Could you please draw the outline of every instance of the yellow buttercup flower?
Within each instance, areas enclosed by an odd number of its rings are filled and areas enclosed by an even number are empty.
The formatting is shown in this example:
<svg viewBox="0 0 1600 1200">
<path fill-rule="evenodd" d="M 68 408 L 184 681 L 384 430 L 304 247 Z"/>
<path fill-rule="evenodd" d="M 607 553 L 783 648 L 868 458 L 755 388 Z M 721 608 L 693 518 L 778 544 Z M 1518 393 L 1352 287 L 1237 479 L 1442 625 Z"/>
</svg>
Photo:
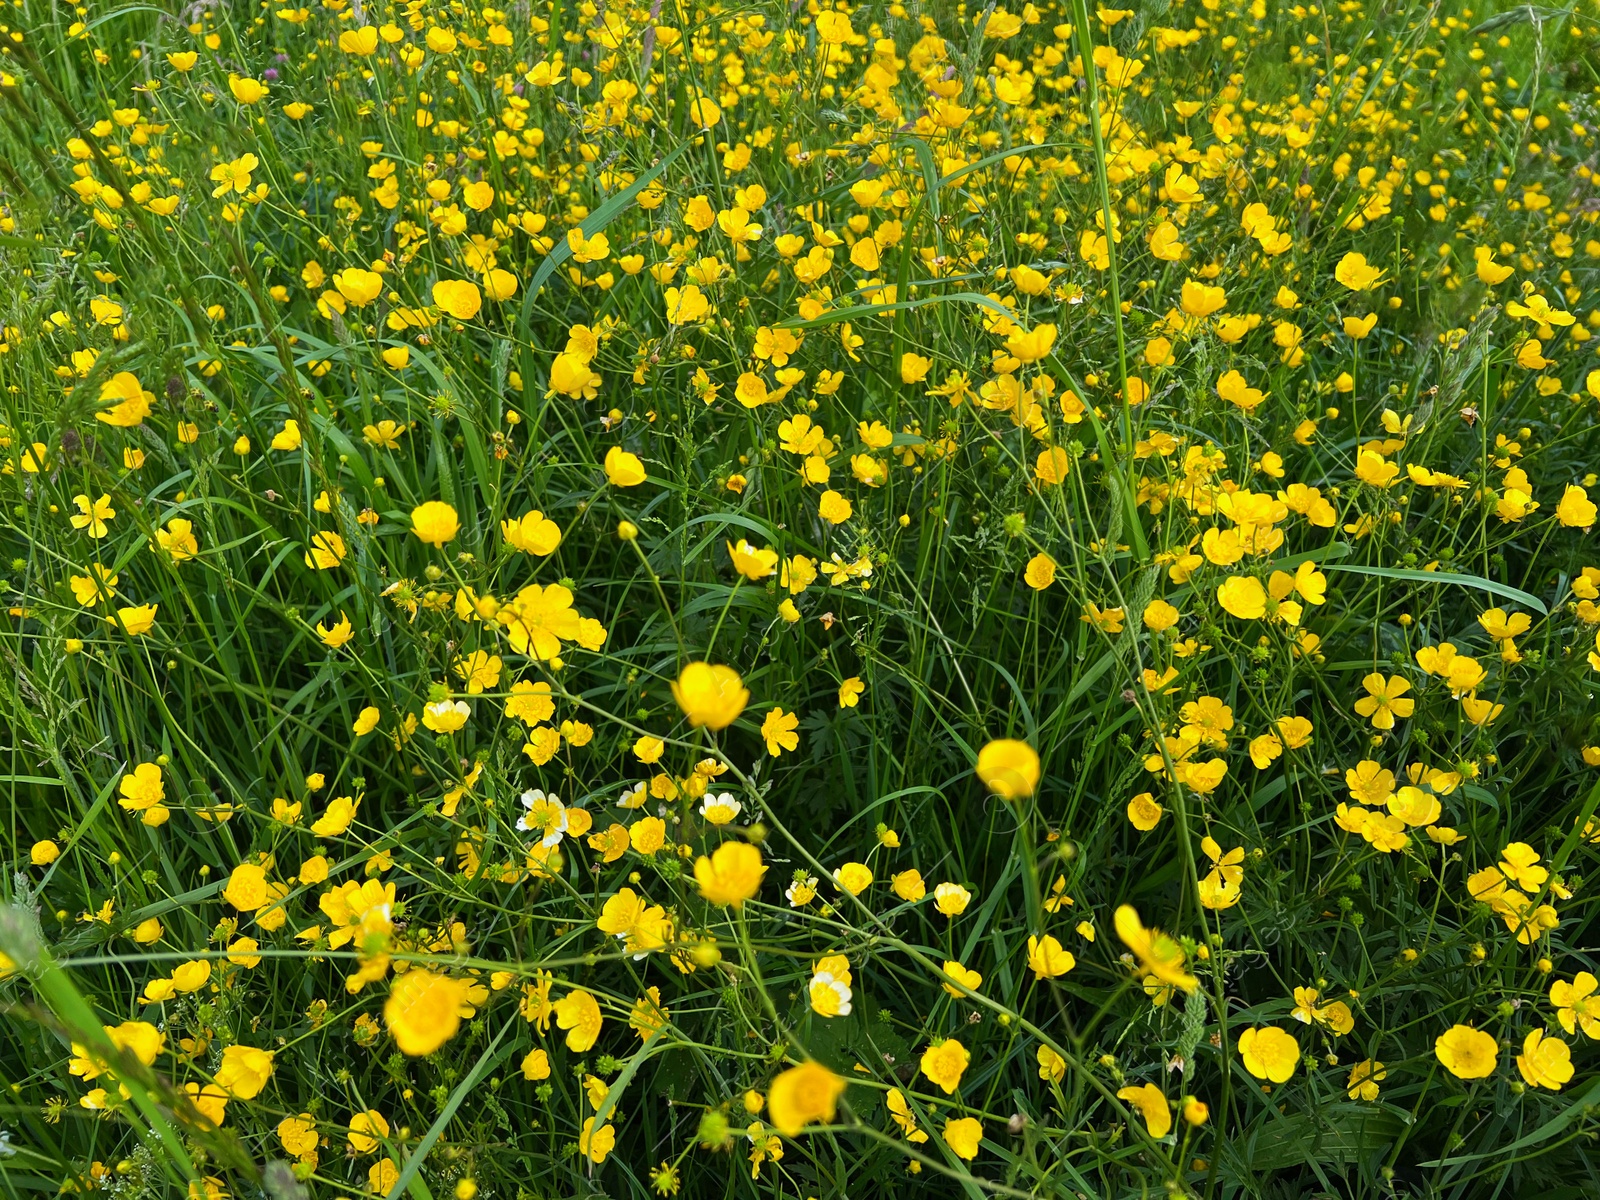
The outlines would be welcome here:
<svg viewBox="0 0 1600 1200">
<path fill-rule="evenodd" d="M 459 530 L 458 515 L 453 506 L 440 501 L 428 501 L 414 508 L 411 513 L 412 531 L 418 539 L 430 545 L 440 548 L 454 540 Z"/>
<path fill-rule="evenodd" d="M 818 37 L 821 41 L 829 45 L 841 45 L 851 40 L 854 34 L 849 18 L 846 14 L 831 10 L 824 10 L 816 15 L 815 26 Z"/>
<path fill-rule="evenodd" d="M 955 1092 L 971 1059 L 970 1054 L 960 1041 L 950 1038 L 928 1046 L 920 1057 L 920 1072 L 949 1096 Z"/>
<path fill-rule="evenodd" d="M 694 867 L 694 875 L 702 897 L 711 904 L 738 908 L 757 894 L 766 869 L 759 850 L 755 846 L 742 842 L 725 842 L 710 855 L 697 858 Z"/>
<path fill-rule="evenodd" d="M 767 1093 L 767 1110 L 772 1126 L 785 1137 L 795 1137 L 808 1124 L 833 1121 L 837 1110 L 837 1103 L 848 1082 L 818 1062 L 806 1062 L 782 1072 L 772 1080 Z"/>
<path fill-rule="evenodd" d="M 1231 576 L 1217 587 L 1216 596 L 1219 605 L 1229 614 L 1242 620 L 1259 620 L 1265 617 L 1267 612 L 1267 592 L 1260 580 L 1249 576 Z"/>
<path fill-rule="evenodd" d="M 942 1138 L 954 1153 L 963 1160 L 970 1161 L 977 1156 L 983 1137 L 982 1123 L 976 1118 L 965 1117 L 948 1120 L 940 1133 Z"/>
<path fill-rule="evenodd" d="M 531 510 L 518 519 L 507 519 L 501 522 L 502 535 L 506 543 L 519 551 L 541 557 L 549 557 L 559 546 L 562 535 L 559 525 L 538 510 Z"/>
<path fill-rule="evenodd" d="M 360 28 L 341 32 L 338 39 L 339 48 L 342 52 L 361 57 L 371 56 L 376 50 L 378 45 L 378 30 L 376 26 L 368 25 Z"/>
<path fill-rule="evenodd" d="M 384 1005 L 384 1021 L 397 1046 L 404 1054 L 415 1057 L 431 1054 L 454 1036 L 459 1026 L 467 989 L 465 982 L 446 975 L 420 968 L 413 968 L 397 978 Z"/>
<path fill-rule="evenodd" d="M 467 280 L 442 280 L 434 283 L 431 294 L 434 305 L 457 320 L 466 321 L 473 319 L 480 312 L 482 297 L 479 287 Z"/>
<path fill-rule="evenodd" d="M 267 85 L 253 78 L 230 75 L 228 81 L 230 90 L 237 101 L 244 105 L 250 105 L 258 102 L 268 91 Z"/>
<path fill-rule="evenodd" d="M 1410 683 L 1396 674 L 1386 678 L 1380 673 L 1372 673 L 1363 678 L 1362 686 L 1368 694 L 1355 701 L 1354 709 L 1359 715 L 1369 719 L 1374 727 L 1380 730 L 1393 730 L 1397 718 L 1408 718 L 1414 713 L 1415 700 L 1403 695 L 1410 690 Z"/>
<path fill-rule="evenodd" d="M 1037 752 L 1026 742 L 1013 739 L 1002 739 L 987 742 L 979 752 L 976 768 L 977 775 L 993 794 L 1005 800 L 1020 800 L 1032 795 L 1037 788 L 1040 777 L 1040 763 Z"/>
<path fill-rule="evenodd" d="M 216 1084 L 232 1098 L 243 1100 L 254 1099 L 264 1088 L 273 1071 L 274 1056 L 271 1052 L 236 1044 L 224 1049 L 221 1063 L 215 1074 Z"/>
<path fill-rule="evenodd" d="M 1032 557 L 1027 564 L 1024 573 L 1024 578 L 1029 587 L 1037 591 L 1048 589 L 1055 582 L 1057 566 L 1054 560 L 1046 554 L 1040 553 Z"/>
<path fill-rule="evenodd" d="M 751 695 L 736 671 L 729 667 L 698 662 L 686 665 L 671 688 L 675 700 L 693 727 L 705 726 L 715 731 L 724 729 L 739 717 Z"/>
<path fill-rule="evenodd" d="M 341 271 L 334 276 L 334 283 L 340 295 L 353 306 L 360 307 L 373 302 L 382 292 L 384 284 L 383 276 L 377 272 L 363 268 L 353 267 Z"/>
<path fill-rule="evenodd" d="M 1292 1036 L 1273 1026 L 1259 1028 L 1251 1027 L 1241 1033 L 1238 1040 L 1238 1051 L 1247 1070 L 1256 1078 L 1269 1080 L 1274 1083 L 1284 1083 L 1292 1076 L 1299 1063 L 1300 1054 L 1298 1041 Z"/>
<path fill-rule="evenodd" d="M 73 502 L 79 511 L 69 519 L 73 527 L 83 530 L 92 539 L 103 539 L 109 531 L 109 522 L 117 516 L 116 510 L 112 507 L 109 495 L 103 494 L 92 502 L 87 495 L 80 494 L 73 498 Z"/>
<path fill-rule="evenodd" d="M 1056 978 L 1073 970 L 1076 965 L 1075 956 L 1065 950 L 1059 940 L 1052 935 L 1040 937 L 1030 935 L 1027 944 L 1028 965 L 1038 979 Z"/>
<path fill-rule="evenodd" d="M 608 480 L 614 487 L 634 487 L 644 482 L 646 478 L 645 468 L 641 460 L 632 453 L 613 446 L 608 450 L 604 460 L 604 469 Z"/>
<path fill-rule="evenodd" d="M 1439 1036 L 1435 1043 L 1435 1053 L 1439 1061 L 1452 1075 L 1462 1079 L 1481 1079 L 1493 1074 L 1498 1064 L 1498 1046 L 1492 1035 L 1463 1024 L 1456 1024 Z"/>
<path fill-rule="evenodd" d="M 331 649 L 337 649 L 348 643 L 353 636 L 353 627 L 348 617 L 341 611 L 338 620 L 329 627 L 319 622 L 315 630 L 323 644 Z"/>
<path fill-rule="evenodd" d="M 1117 1092 L 1118 1098 L 1126 1101 L 1141 1114 L 1151 1138 L 1158 1139 L 1165 1137 L 1172 1127 L 1172 1112 L 1170 1103 L 1159 1087 L 1151 1083 L 1136 1086 L 1125 1086 Z"/>
<path fill-rule="evenodd" d="M 1167 935 L 1158 930 L 1145 928 L 1133 906 L 1123 905 L 1115 911 L 1114 924 L 1119 937 L 1134 955 L 1147 973 L 1186 992 L 1193 992 L 1198 986 L 1199 980 L 1184 970 L 1185 954 L 1181 947 Z"/>
<path fill-rule="evenodd" d="M 324 531 L 312 535 L 310 546 L 304 557 L 307 566 L 321 570 L 333 569 L 343 561 L 347 552 L 345 543 L 342 537 L 336 533 Z"/>
<path fill-rule="evenodd" d="M 1335 278 L 1346 287 L 1353 291 L 1368 291 L 1382 281 L 1383 273 L 1381 269 L 1368 263 L 1365 254 L 1353 251 L 1345 254 L 1335 268 Z"/>
<path fill-rule="evenodd" d="M 1557 519 L 1563 526 L 1588 530 L 1596 523 L 1597 505 L 1589 499 L 1586 489 L 1578 485 L 1568 484 L 1565 489 L 1556 510 Z"/>
</svg>

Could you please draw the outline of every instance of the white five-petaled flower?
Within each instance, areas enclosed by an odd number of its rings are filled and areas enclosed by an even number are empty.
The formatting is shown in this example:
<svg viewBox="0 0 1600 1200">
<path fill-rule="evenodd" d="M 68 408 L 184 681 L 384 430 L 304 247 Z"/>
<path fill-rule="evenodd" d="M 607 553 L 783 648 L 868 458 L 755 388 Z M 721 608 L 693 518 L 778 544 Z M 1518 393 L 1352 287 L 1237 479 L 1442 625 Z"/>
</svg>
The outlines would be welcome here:
<svg viewBox="0 0 1600 1200">
<path fill-rule="evenodd" d="M 567 811 L 556 796 L 548 795 L 540 789 L 533 789 L 521 794 L 521 803 L 529 811 L 517 821 L 517 829 L 524 831 L 530 831 L 540 835 L 540 845 L 547 849 L 556 846 L 568 829 Z"/>
<path fill-rule="evenodd" d="M 851 1012 L 852 991 L 849 986 L 834 976 L 831 972 L 822 971 L 814 974 L 811 984 L 812 1000 L 813 1008 L 823 1015 L 849 1016 Z M 824 1010 L 830 1006 L 825 1003 L 819 1007 L 817 994 L 819 990 L 830 992 L 837 998 L 835 1010 L 831 1015 Z"/>
<path fill-rule="evenodd" d="M 742 810 L 742 805 L 730 793 L 712 794 L 708 793 L 702 800 L 700 814 L 713 825 L 727 824 L 738 817 Z"/>
<path fill-rule="evenodd" d="M 785 893 L 786 898 L 792 907 L 802 907 L 810 903 L 815 897 L 819 881 L 813 876 L 807 875 L 802 878 L 797 879 L 789 884 Z"/>
</svg>

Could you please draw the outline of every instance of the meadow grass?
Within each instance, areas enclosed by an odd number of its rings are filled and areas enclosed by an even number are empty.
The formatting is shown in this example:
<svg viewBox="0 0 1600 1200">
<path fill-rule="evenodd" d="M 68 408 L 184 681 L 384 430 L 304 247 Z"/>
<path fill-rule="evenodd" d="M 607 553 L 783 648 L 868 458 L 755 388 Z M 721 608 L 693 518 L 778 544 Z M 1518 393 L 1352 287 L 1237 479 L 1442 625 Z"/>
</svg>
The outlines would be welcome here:
<svg viewBox="0 0 1600 1200">
<path fill-rule="evenodd" d="M 0 573 L 6 875 L 0 921 L 0 1192 L 195 1197 L 945 1196 L 1578 1197 L 1600 1193 L 1600 990 L 1586 878 L 1600 843 L 1600 555 L 1594 553 L 1600 197 L 1595 194 L 1598 5 L 1153 3 L 1136 7 L 621 3 L 52 4 L 15 0 L 0 19 Z"/>
</svg>

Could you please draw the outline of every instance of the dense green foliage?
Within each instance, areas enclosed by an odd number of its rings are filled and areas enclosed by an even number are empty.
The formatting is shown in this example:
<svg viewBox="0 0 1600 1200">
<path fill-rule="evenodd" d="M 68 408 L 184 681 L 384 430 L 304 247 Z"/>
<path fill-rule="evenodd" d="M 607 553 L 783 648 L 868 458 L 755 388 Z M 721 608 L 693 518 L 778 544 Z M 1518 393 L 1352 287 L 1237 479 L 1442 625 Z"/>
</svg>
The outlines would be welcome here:
<svg viewBox="0 0 1600 1200">
<path fill-rule="evenodd" d="M 539 3 L 506 11 L 447 3 L 57 7 L 20 0 L 0 19 L 0 475 L 6 908 L 0 915 L 1 1192 L 203 1196 L 879 1196 L 1593 1196 L 1600 1009 L 1588 873 L 1600 843 L 1600 557 L 1593 549 L 1597 463 L 1596 8 L 1161 3 L 1135 9 Z"/>
</svg>

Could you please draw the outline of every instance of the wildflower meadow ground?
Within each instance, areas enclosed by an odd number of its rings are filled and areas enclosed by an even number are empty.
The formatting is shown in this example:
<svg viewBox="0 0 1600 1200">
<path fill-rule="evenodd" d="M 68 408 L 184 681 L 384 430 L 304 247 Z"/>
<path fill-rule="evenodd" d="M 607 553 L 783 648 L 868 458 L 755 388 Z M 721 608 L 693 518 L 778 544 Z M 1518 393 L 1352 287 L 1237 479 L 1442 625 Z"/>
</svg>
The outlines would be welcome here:
<svg viewBox="0 0 1600 1200">
<path fill-rule="evenodd" d="M 740 0 L 295 1 L 10 2 L 0 30 L 0 1194 L 201 1200 L 1011 1197 L 1592 1197 L 1600 1194 L 1600 705 L 1600 186 L 1600 3 L 1156 0 L 1131 6 Z"/>
</svg>

